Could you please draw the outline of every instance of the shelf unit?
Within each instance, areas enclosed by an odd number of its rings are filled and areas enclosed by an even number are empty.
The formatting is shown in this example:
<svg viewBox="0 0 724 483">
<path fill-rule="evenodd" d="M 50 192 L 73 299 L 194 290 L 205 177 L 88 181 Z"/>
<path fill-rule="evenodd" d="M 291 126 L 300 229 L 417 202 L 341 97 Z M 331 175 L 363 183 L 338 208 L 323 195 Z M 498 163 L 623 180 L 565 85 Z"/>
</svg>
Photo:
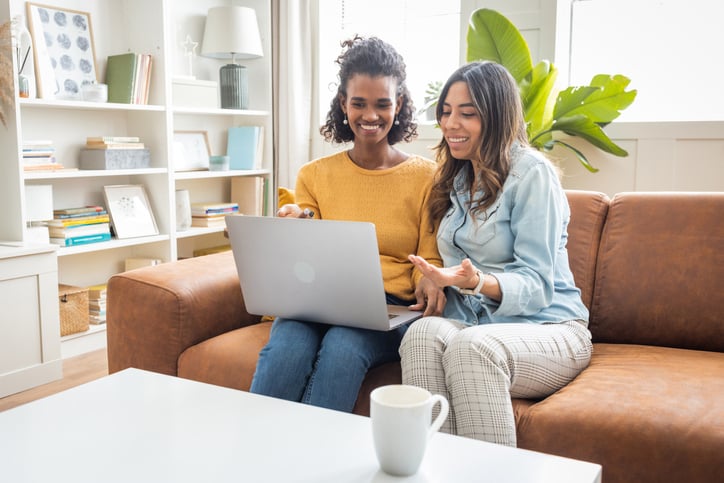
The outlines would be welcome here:
<svg viewBox="0 0 724 483">
<path fill-rule="evenodd" d="M 143 105 L 85 102 L 78 100 L 17 98 L 17 81 L 15 85 L 15 107 L 6 110 L 7 129 L 0 128 L 0 201 L 6 210 L 0 224 L 0 240 L 22 243 L 26 242 L 24 184 L 52 185 L 54 209 L 94 204 L 104 205 L 103 187 L 107 185 L 144 184 L 160 235 L 110 241 L 57 249 L 59 283 L 83 286 L 103 283 L 113 274 L 123 271 L 125 258 L 148 257 L 171 261 L 192 256 L 194 250 L 227 244 L 222 228 L 194 228 L 184 231 L 176 231 L 175 190 L 188 189 L 191 202 L 229 201 L 232 178 L 240 176 L 262 176 L 267 184 L 265 203 L 268 211 L 274 210 L 272 87 L 271 0 L 56 0 L 42 4 L 90 13 L 98 79 L 104 81 L 107 56 L 126 52 L 151 53 L 153 58 L 149 104 Z M 231 4 L 251 7 L 256 11 L 265 56 L 243 63 L 249 74 L 250 109 L 192 108 L 174 103 L 172 78 L 189 74 L 189 59 L 183 46 L 187 37 L 201 44 L 206 14 L 210 7 Z M 67 168 L 78 168 L 78 156 L 87 136 L 139 136 L 151 153 L 151 166 L 146 169 L 104 170 L 78 170 L 54 172 L 23 172 L 21 153 L 23 140 L 48 139 L 53 141 L 58 161 Z M 228 128 L 243 125 L 259 125 L 265 128 L 262 169 L 250 171 L 175 171 L 173 155 L 173 135 L 175 131 L 206 131 L 212 155 L 225 154 Z M 88 338 L 98 341 L 87 347 L 79 340 L 85 334 L 63 337 L 63 358 L 105 343 L 103 326 L 88 331 Z M 199 80 L 218 80 L 218 70 L 226 61 L 196 56 L 192 58 L 193 74 Z M 25 1 L 10 0 L 0 3 L 0 23 L 19 15 L 26 18 Z M 14 59 L 14 73 L 19 67 Z"/>
</svg>

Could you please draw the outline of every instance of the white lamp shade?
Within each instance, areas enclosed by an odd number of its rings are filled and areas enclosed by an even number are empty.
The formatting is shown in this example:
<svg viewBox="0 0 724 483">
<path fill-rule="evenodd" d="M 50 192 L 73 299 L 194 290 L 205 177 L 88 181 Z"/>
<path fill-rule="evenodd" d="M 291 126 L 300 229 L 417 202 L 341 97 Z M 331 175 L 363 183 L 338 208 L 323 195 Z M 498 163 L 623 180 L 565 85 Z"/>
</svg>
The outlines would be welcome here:
<svg viewBox="0 0 724 483">
<path fill-rule="evenodd" d="M 26 215 L 26 222 L 53 220 L 53 206 L 52 185 L 31 185 L 25 184 Z"/>
<path fill-rule="evenodd" d="M 229 59 L 233 57 L 237 59 L 252 59 L 262 57 L 263 52 L 260 34 L 255 10 L 249 7 L 233 6 L 210 7 L 206 21 L 201 55 L 219 59 Z"/>
</svg>

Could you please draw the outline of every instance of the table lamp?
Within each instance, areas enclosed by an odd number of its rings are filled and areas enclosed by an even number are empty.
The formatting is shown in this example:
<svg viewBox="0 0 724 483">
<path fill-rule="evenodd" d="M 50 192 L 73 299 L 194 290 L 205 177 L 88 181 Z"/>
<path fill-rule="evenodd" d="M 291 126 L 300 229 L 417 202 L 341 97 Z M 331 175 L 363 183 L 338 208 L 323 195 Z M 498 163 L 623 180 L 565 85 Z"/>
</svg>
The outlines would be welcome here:
<svg viewBox="0 0 724 483">
<path fill-rule="evenodd" d="M 31 185 L 25 184 L 26 214 L 26 241 L 31 243 L 46 244 L 50 244 L 49 235 L 49 231 L 46 225 L 37 223 L 53 219 L 53 206 L 52 185 Z"/>
<path fill-rule="evenodd" d="M 233 6 L 210 7 L 207 16 L 202 44 L 202 56 L 220 59 L 231 59 L 231 63 L 220 67 L 220 89 L 221 107 L 231 109 L 247 109 L 249 104 L 248 83 L 246 67 L 236 64 L 236 59 L 251 59 L 263 57 L 263 50 L 255 10 L 249 7 Z"/>
</svg>

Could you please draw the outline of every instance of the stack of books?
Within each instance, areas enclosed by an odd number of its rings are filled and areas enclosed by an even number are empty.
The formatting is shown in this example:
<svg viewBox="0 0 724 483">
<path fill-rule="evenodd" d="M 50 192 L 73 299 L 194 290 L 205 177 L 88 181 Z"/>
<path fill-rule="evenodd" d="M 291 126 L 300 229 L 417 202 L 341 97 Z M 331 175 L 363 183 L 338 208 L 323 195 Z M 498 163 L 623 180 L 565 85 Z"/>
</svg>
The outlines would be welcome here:
<svg viewBox="0 0 724 483">
<path fill-rule="evenodd" d="M 85 148 L 88 149 L 98 149 L 102 150 L 113 149 L 142 149 L 146 146 L 141 142 L 139 137 L 133 136 L 98 136 L 96 137 L 87 137 Z"/>
<path fill-rule="evenodd" d="M 54 210 L 54 219 L 47 222 L 51 243 L 63 246 L 73 246 L 111 240 L 110 217 L 103 206 L 88 206 L 81 207 Z"/>
<path fill-rule="evenodd" d="M 228 215 L 239 214 L 239 208 L 238 203 L 232 202 L 228 203 L 192 203 L 191 207 L 192 221 L 191 226 L 196 227 L 225 227 L 225 217 Z"/>
<path fill-rule="evenodd" d="M 51 170 L 63 169 L 63 166 L 57 162 L 55 155 L 55 149 L 51 140 L 30 140 L 28 141 L 23 141 L 22 151 L 23 159 L 23 168 L 26 171 Z"/>
<path fill-rule="evenodd" d="M 89 305 L 89 322 L 96 325 L 106 323 L 106 298 L 107 284 L 100 284 L 88 287 Z"/>
</svg>

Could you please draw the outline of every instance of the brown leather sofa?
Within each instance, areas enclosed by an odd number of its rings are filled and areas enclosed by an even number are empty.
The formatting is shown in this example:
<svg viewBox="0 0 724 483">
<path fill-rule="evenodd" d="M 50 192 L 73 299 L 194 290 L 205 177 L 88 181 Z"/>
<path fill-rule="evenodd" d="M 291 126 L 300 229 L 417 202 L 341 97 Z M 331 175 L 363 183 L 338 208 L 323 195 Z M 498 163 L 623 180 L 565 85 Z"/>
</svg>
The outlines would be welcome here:
<svg viewBox="0 0 724 483">
<path fill-rule="evenodd" d="M 724 193 L 623 193 L 610 198 L 597 192 L 568 191 L 572 214 L 569 230 L 569 257 L 575 279 L 590 310 L 590 328 L 595 342 L 591 365 L 568 386 L 542 401 L 514 400 L 519 447 L 599 463 L 605 482 L 719 482 L 724 474 L 724 217 Z M 230 251 L 127 272 L 112 277 L 108 285 L 107 329 L 110 372 L 134 367 L 244 390 L 249 387 L 259 351 L 267 340 L 270 324 L 246 312 Z M 387 364 L 368 373 L 354 412 L 368 414 L 369 392 L 378 385 L 401 382 L 399 364 Z"/>
</svg>

